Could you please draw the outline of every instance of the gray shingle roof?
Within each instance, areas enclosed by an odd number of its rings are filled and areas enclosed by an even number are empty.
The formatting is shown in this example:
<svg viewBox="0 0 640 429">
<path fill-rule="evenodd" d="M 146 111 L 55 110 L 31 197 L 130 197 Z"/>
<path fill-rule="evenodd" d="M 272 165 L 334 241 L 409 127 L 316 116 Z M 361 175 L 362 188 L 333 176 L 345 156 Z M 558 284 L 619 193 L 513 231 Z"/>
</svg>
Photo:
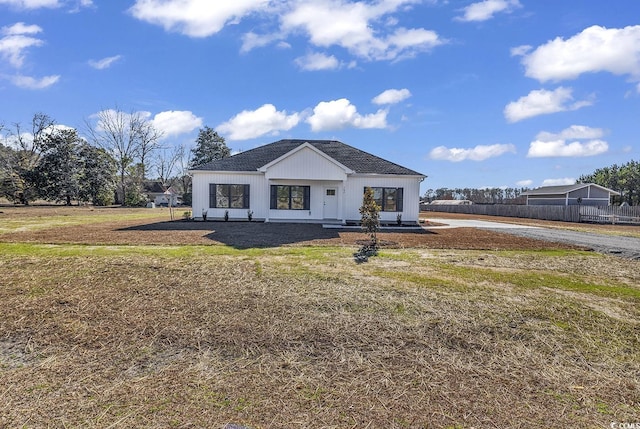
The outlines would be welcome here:
<svg viewBox="0 0 640 429">
<path fill-rule="evenodd" d="M 191 170 L 204 171 L 256 171 L 261 167 L 284 155 L 304 143 L 308 143 L 343 165 L 357 173 L 364 174 L 377 174 L 410 175 L 425 176 L 417 172 L 363 151 L 335 140 L 316 140 L 288 139 L 282 140 L 239 153 L 227 158 L 210 162 L 194 168 Z"/>
<path fill-rule="evenodd" d="M 542 187 L 527 191 L 522 193 L 523 196 L 530 195 L 530 196 L 537 195 L 552 195 L 566 194 L 579 189 L 591 186 L 597 187 L 604 190 L 608 191 L 613 194 L 618 195 L 620 194 L 617 192 L 593 183 L 575 183 L 577 184 L 570 185 L 550 186 Z"/>
</svg>

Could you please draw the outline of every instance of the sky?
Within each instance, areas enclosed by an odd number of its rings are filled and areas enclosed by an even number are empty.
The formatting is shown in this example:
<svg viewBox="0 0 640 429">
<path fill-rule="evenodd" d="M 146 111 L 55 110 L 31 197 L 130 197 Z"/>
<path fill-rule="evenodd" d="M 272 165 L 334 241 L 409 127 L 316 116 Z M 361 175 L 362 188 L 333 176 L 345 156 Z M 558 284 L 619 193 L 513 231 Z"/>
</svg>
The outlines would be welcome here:
<svg viewBox="0 0 640 429">
<path fill-rule="evenodd" d="M 216 130 L 235 153 L 282 139 L 331 139 L 340 141 L 427 175 L 420 190 L 443 188 L 527 187 L 568 184 L 596 169 L 640 159 L 640 0 L 380 0 L 376 1 L 324 0 L 0 0 L 0 124 L 6 125 L 0 140 L 5 142 L 17 122 L 27 128 L 35 112 L 47 113 L 60 125 L 77 128 L 82 135 L 99 112 L 111 109 L 142 113 L 163 134 L 162 147 L 193 146 L 199 129 L 207 125 Z"/>
</svg>

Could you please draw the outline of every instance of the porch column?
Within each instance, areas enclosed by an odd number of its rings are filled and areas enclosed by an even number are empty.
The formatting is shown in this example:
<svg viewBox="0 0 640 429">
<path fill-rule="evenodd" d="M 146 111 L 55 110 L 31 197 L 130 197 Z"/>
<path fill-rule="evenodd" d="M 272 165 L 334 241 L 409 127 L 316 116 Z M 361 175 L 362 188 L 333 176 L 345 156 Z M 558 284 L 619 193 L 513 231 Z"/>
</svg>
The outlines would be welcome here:
<svg viewBox="0 0 640 429">
<path fill-rule="evenodd" d="M 270 207 L 270 196 L 271 180 L 267 178 L 266 183 L 266 187 L 267 203 L 265 219 L 265 223 L 269 223 Z"/>
<path fill-rule="evenodd" d="M 341 222 L 344 226 L 346 223 L 346 208 L 345 210 L 346 202 L 346 195 L 345 180 L 343 180 L 342 179 L 340 189 L 341 187 L 341 192 L 342 196 L 339 201 L 339 205 L 340 205 L 339 209 L 341 214 Z"/>
</svg>

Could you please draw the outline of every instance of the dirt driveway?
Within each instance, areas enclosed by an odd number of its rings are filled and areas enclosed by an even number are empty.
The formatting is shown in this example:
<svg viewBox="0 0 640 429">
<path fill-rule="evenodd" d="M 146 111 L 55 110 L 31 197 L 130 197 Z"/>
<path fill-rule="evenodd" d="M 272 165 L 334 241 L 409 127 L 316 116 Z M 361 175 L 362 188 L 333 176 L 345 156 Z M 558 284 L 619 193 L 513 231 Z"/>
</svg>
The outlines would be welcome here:
<svg viewBox="0 0 640 429">
<path fill-rule="evenodd" d="M 451 228 L 470 227 L 499 232 L 505 232 L 516 236 L 542 240 L 551 242 L 562 243 L 584 247 L 602 253 L 623 257 L 629 259 L 640 260 L 640 237 L 609 234 L 604 231 L 596 232 L 577 231 L 568 229 L 552 228 L 544 226 L 521 225 L 513 223 L 505 223 L 487 220 L 469 219 L 444 219 L 432 218 L 432 221 L 443 224 L 445 226 L 433 228 Z"/>
</svg>

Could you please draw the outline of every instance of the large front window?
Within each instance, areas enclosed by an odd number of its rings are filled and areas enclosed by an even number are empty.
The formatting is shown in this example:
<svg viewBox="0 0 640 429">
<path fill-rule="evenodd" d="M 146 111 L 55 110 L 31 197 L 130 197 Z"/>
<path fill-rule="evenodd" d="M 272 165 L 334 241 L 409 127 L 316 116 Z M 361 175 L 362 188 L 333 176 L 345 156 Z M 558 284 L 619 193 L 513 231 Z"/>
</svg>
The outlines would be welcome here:
<svg viewBox="0 0 640 429">
<path fill-rule="evenodd" d="M 310 186 L 272 185 L 271 185 L 271 209 L 284 210 L 309 210 L 310 204 Z"/>
<path fill-rule="evenodd" d="M 375 201 L 381 209 L 381 211 L 399 212 L 403 211 L 403 188 L 371 187 Z"/>
<path fill-rule="evenodd" d="M 210 208 L 228 208 L 249 209 L 249 185 L 237 184 L 210 184 Z"/>
</svg>

